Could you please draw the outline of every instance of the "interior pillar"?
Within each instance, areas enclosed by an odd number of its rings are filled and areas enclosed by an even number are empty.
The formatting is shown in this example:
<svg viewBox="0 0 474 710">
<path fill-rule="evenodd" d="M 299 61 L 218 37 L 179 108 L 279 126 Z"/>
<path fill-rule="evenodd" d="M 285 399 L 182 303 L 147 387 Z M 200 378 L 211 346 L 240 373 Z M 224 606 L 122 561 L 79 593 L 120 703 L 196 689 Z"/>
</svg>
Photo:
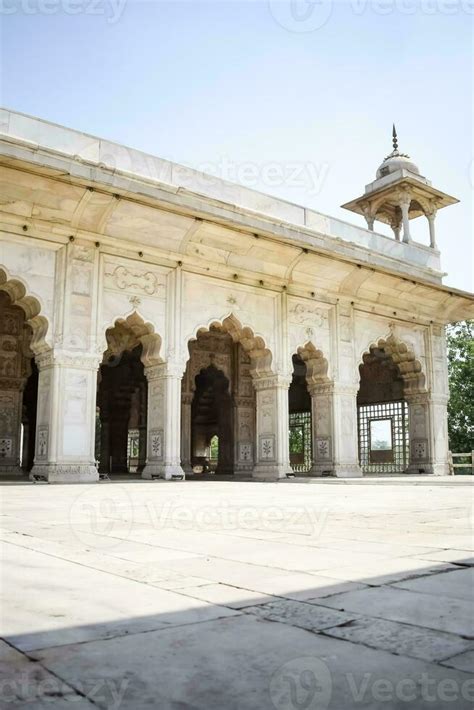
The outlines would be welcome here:
<svg viewBox="0 0 474 710">
<path fill-rule="evenodd" d="M 256 440 L 256 464 L 252 473 L 255 478 L 271 480 L 282 478 L 292 473 L 289 457 L 289 428 L 288 391 L 291 379 L 281 375 L 274 375 L 255 379 L 254 384 L 256 391 L 257 421 Z"/>
<path fill-rule="evenodd" d="M 185 474 L 181 465 L 181 381 L 184 369 L 181 365 L 173 363 L 165 363 L 145 367 L 145 373 L 148 383 L 148 406 L 147 429 L 148 436 L 147 459 L 145 467 L 142 473 L 142 477 L 147 479 L 158 478 L 169 480 L 184 480 Z"/>
<path fill-rule="evenodd" d="M 313 456 L 312 467 L 310 471 L 310 475 L 317 476 L 334 473 L 333 436 L 332 428 L 333 416 L 333 396 L 332 385 L 326 383 L 322 384 L 308 384 L 309 392 L 311 396 L 311 411 L 313 447 L 312 445 Z"/>
<path fill-rule="evenodd" d="M 39 372 L 36 435 L 36 452 L 34 465 L 30 475 L 31 480 L 43 479 L 52 482 L 90 482 L 98 480 L 98 472 L 95 463 L 95 440 L 96 394 L 98 359 L 94 356 L 81 355 L 73 356 L 51 350 L 36 357 Z"/>
<path fill-rule="evenodd" d="M 357 422 L 357 396 L 358 388 L 351 385 L 333 384 L 330 393 L 332 400 L 332 423 L 334 454 L 334 471 L 336 476 L 344 478 L 361 477 L 362 473 L 359 463 L 358 431 Z"/>
</svg>

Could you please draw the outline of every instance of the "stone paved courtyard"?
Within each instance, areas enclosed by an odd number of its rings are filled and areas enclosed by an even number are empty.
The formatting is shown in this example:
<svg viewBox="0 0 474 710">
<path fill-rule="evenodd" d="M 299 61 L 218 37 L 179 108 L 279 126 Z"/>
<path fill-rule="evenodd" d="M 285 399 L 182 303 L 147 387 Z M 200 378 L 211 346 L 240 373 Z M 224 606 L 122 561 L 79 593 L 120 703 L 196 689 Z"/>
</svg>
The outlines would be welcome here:
<svg viewBox="0 0 474 710">
<path fill-rule="evenodd" d="M 158 708 L 162 710 L 294 710 L 362 708 L 472 708 L 474 646 L 472 523 L 472 484 L 468 477 L 448 478 L 402 478 L 266 483 L 211 480 L 180 483 L 118 481 L 96 485 L 62 486 L 7 484 L 2 488 L 1 523 L 3 547 L 0 702 L 5 707 L 44 708 Z"/>
</svg>

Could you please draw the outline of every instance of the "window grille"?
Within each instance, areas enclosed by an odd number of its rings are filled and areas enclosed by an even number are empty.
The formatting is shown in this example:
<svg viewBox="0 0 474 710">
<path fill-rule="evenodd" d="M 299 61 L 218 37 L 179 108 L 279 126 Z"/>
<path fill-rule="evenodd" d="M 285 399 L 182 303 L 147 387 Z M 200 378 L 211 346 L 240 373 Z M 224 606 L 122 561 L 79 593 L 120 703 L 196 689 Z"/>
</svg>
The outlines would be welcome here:
<svg viewBox="0 0 474 710">
<path fill-rule="evenodd" d="M 359 463 L 364 473 L 399 473 L 405 471 L 409 462 L 409 439 L 408 416 L 408 404 L 404 401 L 396 401 L 392 402 L 358 406 Z M 391 424 L 391 441 L 387 447 L 374 446 L 375 442 L 371 441 L 371 421 L 389 420 Z"/>
<path fill-rule="evenodd" d="M 312 436 L 311 411 L 292 413 L 289 414 L 289 432 L 290 454 L 290 463 L 294 472 L 306 472 L 310 470 L 312 465 Z"/>
</svg>

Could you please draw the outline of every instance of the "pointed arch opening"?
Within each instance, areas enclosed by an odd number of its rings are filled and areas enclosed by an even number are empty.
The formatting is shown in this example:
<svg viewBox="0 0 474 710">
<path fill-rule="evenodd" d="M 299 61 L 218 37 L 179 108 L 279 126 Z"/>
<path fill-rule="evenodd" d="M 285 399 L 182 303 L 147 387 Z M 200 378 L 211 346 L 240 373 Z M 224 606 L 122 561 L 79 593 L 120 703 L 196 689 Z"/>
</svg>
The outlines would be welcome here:
<svg viewBox="0 0 474 710">
<path fill-rule="evenodd" d="M 213 320 L 205 326 L 198 327 L 193 338 L 188 342 L 189 357 L 183 379 L 181 400 L 182 406 L 181 449 L 182 467 L 188 474 L 214 473 L 224 475 L 251 475 L 255 463 L 256 415 L 256 398 L 253 380 L 272 375 L 272 356 L 262 337 L 254 334 L 250 327 L 242 325 L 235 316 L 231 315 L 220 321 Z M 217 450 L 217 461 L 214 455 Z"/>
<path fill-rule="evenodd" d="M 312 393 L 317 386 L 328 382 L 328 362 L 321 350 L 317 349 L 312 342 L 308 342 L 303 346 L 299 347 L 292 357 L 293 372 L 288 394 L 289 402 L 289 440 L 290 464 L 294 472 L 300 474 L 306 474 L 312 470 L 315 459 L 314 424 L 315 409 L 312 399 Z"/>
<path fill-rule="evenodd" d="M 0 268 L 0 476 L 28 475 L 34 464 L 36 432 L 36 418 L 38 394 L 38 371 L 34 357 L 50 348 L 45 339 L 48 328 L 48 320 L 41 312 L 41 305 L 39 300 L 27 292 L 27 288 L 20 279 L 11 278 L 5 268 Z"/>
<path fill-rule="evenodd" d="M 421 364 L 410 347 L 393 336 L 389 336 L 371 344 L 364 353 L 359 368 L 360 383 L 357 398 L 359 453 L 359 463 L 364 473 L 402 473 L 408 468 L 410 460 L 410 444 L 409 407 L 411 397 L 424 392 L 425 378 Z"/>
<path fill-rule="evenodd" d="M 105 334 L 107 344 L 99 370 L 98 377 L 96 419 L 96 458 L 99 462 L 99 474 L 103 477 L 120 474 L 141 474 L 146 464 L 147 444 L 147 426 L 148 384 L 145 375 L 145 367 L 161 363 L 161 339 L 150 323 L 146 323 L 136 311 L 124 318 L 118 318 Z"/>
</svg>

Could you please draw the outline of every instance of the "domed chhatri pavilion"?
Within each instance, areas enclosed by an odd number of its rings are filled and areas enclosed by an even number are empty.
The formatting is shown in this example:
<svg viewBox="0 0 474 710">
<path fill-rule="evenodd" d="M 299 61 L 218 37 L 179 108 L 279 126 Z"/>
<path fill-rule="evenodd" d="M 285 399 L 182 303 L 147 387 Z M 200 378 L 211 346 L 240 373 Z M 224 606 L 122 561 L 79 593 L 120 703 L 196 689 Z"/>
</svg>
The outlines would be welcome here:
<svg viewBox="0 0 474 710">
<path fill-rule="evenodd" d="M 411 159 L 400 151 L 394 129 L 392 153 L 383 161 L 363 195 L 343 206 L 365 217 L 368 230 L 331 217 L 98 138 L 17 113 L 2 110 L 0 132 L 2 179 L 0 262 L 0 474 L 57 482 L 90 481 L 119 474 L 171 480 L 210 473 L 274 480 L 288 475 L 353 477 L 371 473 L 448 474 L 446 323 L 474 317 L 474 295 L 443 286 L 435 234 L 435 213 L 457 200 L 434 188 Z M 427 217 L 427 244 L 416 243 L 410 235 L 410 221 L 420 215 Z M 392 226 L 394 239 L 373 231 L 376 219 Z"/>
<path fill-rule="evenodd" d="M 398 151 L 398 140 L 395 126 L 393 126 L 393 150 L 384 160 L 377 170 L 375 181 L 366 186 L 363 196 L 342 206 L 347 209 L 364 215 L 369 229 L 373 231 L 375 219 L 389 224 L 392 228 L 396 239 L 400 242 L 401 230 L 403 226 L 403 242 L 408 243 L 412 242 L 409 221 L 424 214 L 428 221 L 431 248 L 436 248 L 435 229 L 434 224 L 437 210 L 448 205 L 455 204 L 458 200 L 432 187 L 431 182 L 421 175 L 418 167 L 407 154 Z"/>
</svg>

